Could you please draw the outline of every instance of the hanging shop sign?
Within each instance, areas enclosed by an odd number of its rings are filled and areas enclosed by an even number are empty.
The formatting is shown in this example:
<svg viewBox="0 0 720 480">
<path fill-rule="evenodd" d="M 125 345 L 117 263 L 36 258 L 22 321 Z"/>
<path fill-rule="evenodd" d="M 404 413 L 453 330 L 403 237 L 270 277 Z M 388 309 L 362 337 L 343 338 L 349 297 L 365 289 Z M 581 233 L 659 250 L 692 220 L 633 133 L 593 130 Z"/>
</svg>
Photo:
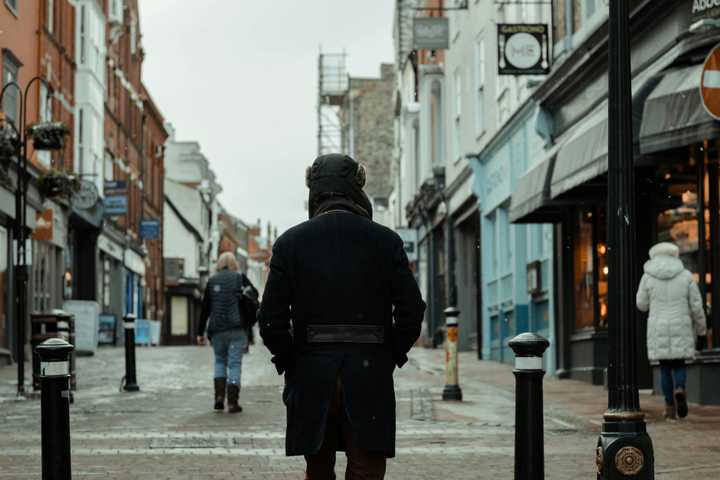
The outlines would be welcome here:
<svg viewBox="0 0 720 480">
<path fill-rule="evenodd" d="M 413 262 L 417 261 L 417 251 L 418 235 L 417 230 L 413 229 L 401 228 L 396 230 L 404 244 L 404 249 L 407 256 L 409 262 Z"/>
<path fill-rule="evenodd" d="M 85 180 L 80 181 L 80 188 L 72 197 L 72 204 L 74 208 L 85 210 L 94 206 L 98 200 L 99 196 L 97 188 L 93 182 Z"/>
<path fill-rule="evenodd" d="M 693 0 L 692 5 L 692 20 L 695 22 L 710 19 L 716 19 L 720 18 L 720 0 Z"/>
<path fill-rule="evenodd" d="M 49 242 L 53 240 L 54 214 L 54 210 L 51 208 L 47 208 L 36 213 L 36 226 L 31 237 L 35 240 Z"/>
<path fill-rule="evenodd" d="M 160 238 L 160 220 L 156 219 L 143 219 L 140 224 L 140 238 L 148 240 L 155 240 Z"/>
<path fill-rule="evenodd" d="M 549 35 L 548 25 L 543 24 L 498 24 L 498 74 L 503 75 L 540 75 L 549 73 L 550 68 Z"/>
<path fill-rule="evenodd" d="M 104 192 L 105 196 L 104 200 L 105 216 L 119 216 L 126 215 L 128 206 L 127 185 L 125 181 L 106 181 L 104 185 Z"/>
<path fill-rule="evenodd" d="M 449 19 L 445 17 L 415 17 L 413 27 L 413 45 L 415 49 L 419 49 L 436 50 L 449 48 Z"/>
<path fill-rule="evenodd" d="M 702 76 L 700 84 L 700 91 L 704 106 L 709 115 L 720 121 L 720 44 L 712 49 L 705 62 L 702 72 Z"/>
</svg>

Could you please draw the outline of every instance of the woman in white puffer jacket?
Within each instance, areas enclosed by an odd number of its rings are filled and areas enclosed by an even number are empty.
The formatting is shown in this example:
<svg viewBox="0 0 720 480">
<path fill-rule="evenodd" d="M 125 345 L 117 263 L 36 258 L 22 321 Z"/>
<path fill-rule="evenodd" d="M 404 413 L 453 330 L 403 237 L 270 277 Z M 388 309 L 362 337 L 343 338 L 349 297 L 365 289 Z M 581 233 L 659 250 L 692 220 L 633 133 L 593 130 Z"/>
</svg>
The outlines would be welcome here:
<svg viewBox="0 0 720 480">
<path fill-rule="evenodd" d="M 671 243 L 660 243 L 649 249 L 650 260 L 644 264 L 644 273 L 636 297 L 637 307 L 643 312 L 649 311 L 647 334 L 648 359 L 660 362 L 662 386 L 666 404 L 665 414 L 666 418 L 675 418 L 676 413 L 681 417 L 686 417 L 688 410 L 686 396 L 686 373 L 685 360 L 694 358 L 696 337 L 706 334 L 706 321 L 701 294 L 690 271 L 686 270 L 679 257 L 679 248 Z"/>
</svg>

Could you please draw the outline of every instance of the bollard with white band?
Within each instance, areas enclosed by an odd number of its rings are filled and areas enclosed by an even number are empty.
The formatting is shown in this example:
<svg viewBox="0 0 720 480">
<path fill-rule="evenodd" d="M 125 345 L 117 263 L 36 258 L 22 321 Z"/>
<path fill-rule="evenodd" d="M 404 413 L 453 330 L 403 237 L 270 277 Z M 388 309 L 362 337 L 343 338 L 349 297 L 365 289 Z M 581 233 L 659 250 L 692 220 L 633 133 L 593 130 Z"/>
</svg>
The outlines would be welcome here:
<svg viewBox="0 0 720 480">
<path fill-rule="evenodd" d="M 516 355 L 514 374 L 516 378 L 516 385 L 515 452 L 515 480 L 544 480 L 544 440 L 543 417 L 543 391 L 542 382 L 545 373 L 543 369 L 543 355 L 549 344 L 548 340 L 543 337 L 533 333 L 523 333 L 510 340 L 509 345 Z"/>
<path fill-rule="evenodd" d="M 70 395 L 70 355 L 75 347 L 64 340 L 57 338 L 47 340 L 35 348 L 40 360 L 41 404 L 41 440 L 42 480 L 71 480 L 70 427 L 69 415 Z"/>
<path fill-rule="evenodd" d="M 135 322 L 136 318 L 134 314 L 128 314 L 123 317 L 124 322 L 125 344 L 125 366 L 126 372 L 123 390 L 129 392 L 135 392 L 141 390 L 137 384 L 136 371 L 135 348 Z"/>
<path fill-rule="evenodd" d="M 459 385 L 458 362 L 458 324 L 459 310 L 453 307 L 449 307 L 444 311 L 446 318 L 446 333 L 445 350 L 446 356 L 445 385 L 442 395 L 443 400 L 462 401 L 462 392 Z"/>
</svg>

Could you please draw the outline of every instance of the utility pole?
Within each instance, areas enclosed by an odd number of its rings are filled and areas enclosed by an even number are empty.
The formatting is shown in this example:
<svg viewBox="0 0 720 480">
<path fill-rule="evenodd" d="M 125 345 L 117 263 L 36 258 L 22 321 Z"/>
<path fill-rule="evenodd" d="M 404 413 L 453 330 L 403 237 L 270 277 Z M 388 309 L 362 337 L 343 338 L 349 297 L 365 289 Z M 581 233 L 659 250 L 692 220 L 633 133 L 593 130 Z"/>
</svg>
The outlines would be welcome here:
<svg viewBox="0 0 720 480">
<path fill-rule="evenodd" d="M 636 262 L 636 232 L 635 183 L 633 159 L 633 137 L 629 15 L 629 2 L 625 0 L 609 0 L 609 97 L 608 210 L 607 215 L 609 279 L 608 374 L 608 404 L 597 449 L 598 479 L 654 479 L 654 458 L 652 442 L 647 432 L 643 413 L 640 408 L 637 375 L 638 323 L 635 317 L 635 293 L 637 285 L 633 269 Z"/>
</svg>

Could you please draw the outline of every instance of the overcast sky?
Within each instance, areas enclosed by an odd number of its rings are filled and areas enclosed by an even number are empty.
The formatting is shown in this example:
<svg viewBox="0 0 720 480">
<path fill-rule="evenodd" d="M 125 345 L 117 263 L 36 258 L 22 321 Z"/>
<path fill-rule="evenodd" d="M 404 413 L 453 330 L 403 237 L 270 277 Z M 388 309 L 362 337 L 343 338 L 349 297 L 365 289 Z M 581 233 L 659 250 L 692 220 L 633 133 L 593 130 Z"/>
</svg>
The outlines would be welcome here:
<svg viewBox="0 0 720 480">
<path fill-rule="evenodd" d="M 167 120 L 175 126 L 178 140 L 198 140 L 224 188 L 220 199 L 228 210 L 248 223 L 269 220 L 282 231 L 306 218 L 304 203 L 307 193 L 304 183 L 304 170 L 314 159 L 317 149 L 316 133 L 317 57 L 321 45 L 324 52 L 348 52 L 349 73 L 354 76 L 378 76 L 380 62 L 392 62 L 393 0 L 204 0 L 198 3 L 179 0 L 147 0 L 140 3 L 143 46 L 146 52 L 143 76 L 145 84 Z"/>
</svg>

